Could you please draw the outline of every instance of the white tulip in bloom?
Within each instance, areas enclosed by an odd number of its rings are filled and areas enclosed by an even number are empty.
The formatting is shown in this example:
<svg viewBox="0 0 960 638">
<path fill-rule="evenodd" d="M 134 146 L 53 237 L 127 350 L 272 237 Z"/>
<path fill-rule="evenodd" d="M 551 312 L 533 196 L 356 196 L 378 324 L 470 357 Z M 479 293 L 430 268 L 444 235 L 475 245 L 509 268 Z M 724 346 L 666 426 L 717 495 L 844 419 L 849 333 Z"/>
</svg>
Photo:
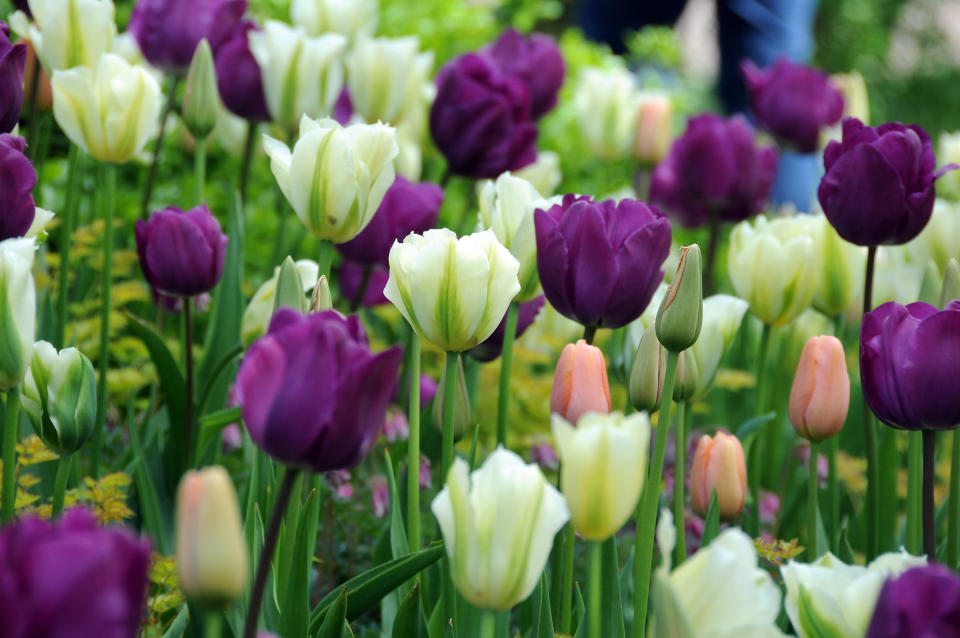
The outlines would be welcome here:
<svg viewBox="0 0 960 638">
<path fill-rule="evenodd" d="M 785 609 L 800 638 L 861 638 L 866 634 L 881 587 L 886 579 L 896 576 L 912 567 L 926 565 L 926 559 L 903 553 L 889 553 L 879 556 L 866 567 L 846 564 L 828 552 L 811 564 L 790 562 L 780 570 L 786 587 Z"/>
<path fill-rule="evenodd" d="M 760 214 L 753 223 L 746 221 L 737 224 L 731 233 L 728 256 L 728 272 L 737 295 L 748 302 L 751 312 L 765 323 L 778 326 L 787 324 L 810 305 L 817 282 L 817 272 L 814 257 L 813 222 L 809 215 L 794 215 L 770 219 Z"/>
<path fill-rule="evenodd" d="M 936 158 L 940 165 L 945 165 L 951 163 L 960 163 L 960 130 L 950 133 L 941 133 L 938 140 L 938 147 Z M 960 199 L 960 171 L 948 171 L 937 180 L 936 190 L 937 194 L 955 201 Z"/>
<path fill-rule="evenodd" d="M 261 31 L 251 31 L 248 35 L 250 50 L 261 68 L 264 92 L 270 113 L 276 123 L 290 131 L 295 130 L 302 116 L 317 118 L 329 114 L 343 87 L 344 75 L 342 57 L 347 41 L 343 36 L 331 33 L 312 38 L 301 28 L 294 27 L 269 19 Z"/>
<path fill-rule="evenodd" d="M 947 263 L 951 257 L 960 260 L 960 204 L 937 198 L 930 220 L 921 232 L 912 240 L 906 244 L 907 252 L 913 262 L 920 264 L 926 264 L 931 261 L 935 264 L 941 279 L 945 271 Z"/>
<path fill-rule="evenodd" d="M 34 239 L 22 238 L 0 240 L 0 336 L 3 346 L 0 350 L 0 390 L 8 391 L 22 382 L 32 355 L 36 324 L 36 291 L 32 272 L 35 244 Z"/>
<path fill-rule="evenodd" d="M 633 142 L 638 100 L 634 76 L 621 64 L 610 68 L 587 67 L 580 71 L 573 99 L 579 127 L 588 146 L 595 154 L 604 159 L 618 159 L 629 154 Z"/>
<path fill-rule="evenodd" d="M 439 524 L 450 563 L 452 580 L 465 599 L 478 608 L 501 611 L 508 610 L 528 597 L 538 583 L 551 549 L 554 536 L 569 519 L 570 514 L 563 497 L 545 478 L 536 464 L 525 464 L 518 455 L 499 446 L 476 471 L 470 473 L 466 461 L 457 457 L 449 471 L 446 484 L 430 505 Z"/>
<path fill-rule="evenodd" d="M 22 406 L 29 417 L 37 434 L 47 446 L 59 453 L 73 453 L 81 447 L 93 432 L 97 407 L 96 380 L 93 366 L 87 357 L 75 348 L 66 348 L 58 352 L 53 345 L 45 341 L 40 341 L 34 344 L 32 359 L 24 381 L 22 393 Z"/>
<path fill-rule="evenodd" d="M 513 172 L 513 176 L 529 181 L 543 197 L 552 197 L 563 178 L 560 166 L 560 158 L 558 154 L 552 151 L 538 151 L 535 162 Z"/>
<path fill-rule="evenodd" d="M 382 121 L 397 125 L 414 109 L 422 108 L 424 103 L 424 88 L 430 81 L 429 77 L 433 66 L 433 52 L 419 52 L 419 41 L 416 36 L 397 38 L 362 38 L 355 43 L 346 57 L 347 84 L 353 109 L 368 121 Z"/>
<path fill-rule="evenodd" d="M 401 242 L 394 242 L 389 254 L 390 275 L 384 293 L 421 337 L 447 352 L 460 352 L 470 349 L 490 336 L 502 320 L 511 301 L 520 290 L 518 275 L 519 263 L 489 230 L 458 238 L 454 232 L 446 228 L 428 230 L 422 235 L 411 233 Z"/>
<path fill-rule="evenodd" d="M 264 148 L 271 161 L 271 169 L 283 193 L 302 222 L 317 237 L 339 243 L 349 241 L 367 226 L 395 178 L 393 162 L 398 152 L 395 130 L 385 124 L 341 126 L 332 119 L 314 120 L 304 115 L 300 123 L 300 135 L 292 151 L 282 142 L 266 135 L 263 139 Z"/>
<path fill-rule="evenodd" d="M 143 68 L 132 66 L 119 56 L 104 53 L 94 71 L 84 66 L 53 73 L 52 83 L 54 116 L 62 130 L 72 141 L 100 162 L 125 163 L 139 152 L 154 133 L 157 127 L 161 103 L 160 89 L 153 76 Z"/>
<path fill-rule="evenodd" d="M 274 275 L 259 287 L 254 294 L 243 315 L 241 325 L 241 340 L 245 347 L 267 332 L 268 326 L 274 310 L 274 301 L 280 270 L 279 266 L 274 269 Z M 306 259 L 295 262 L 303 289 L 303 295 L 307 295 L 315 288 L 319 275 L 319 265 L 314 261 Z"/>
<path fill-rule="evenodd" d="M 291 4 L 291 17 L 293 24 L 304 28 L 308 34 L 315 36 L 330 32 L 342 35 L 352 40 L 358 37 L 372 35 L 376 27 L 378 19 L 378 9 L 376 0 L 293 0 Z"/>
<path fill-rule="evenodd" d="M 698 339 L 690 349 L 696 361 L 699 376 L 696 396 L 703 396 L 711 387 L 722 360 L 739 330 L 748 305 L 745 301 L 730 295 L 718 294 L 705 298 L 703 304 L 703 317 L 701 329 Z"/>
<path fill-rule="evenodd" d="M 823 214 L 811 216 L 811 223 L 813 231 L 814 251 L 813 261 L 817 272 L 817 281 L 812 302 L 814 308 L 831 317 L 843 314 L 862 295 L 866 257 L 866 248 L 849 243 L 842 239 Z"/>
<path fill-rule="evenodd" d="M 562 468 L 560 486 L 570 508 L 573 525 L 578 534 L 588 540 L 604 540 L 618 531 L 635 510 L 645 480 L 651 424 L 645 412 L 639 412 L 626 416 L 618 412 L 607 414 L 588 412 L 579 418 L 575 427 L 557 414 L 552 415 L 552 430 Z"/>
<path fill-rule="evenodd" d="M 34 23 L 30 23 L 25 14 L 18 12 L 11 16 L 11 26 L 17 34 L 31 41 L 35 48 L 44 68 L 49 72 L 83 66 L 95 69 L 102 54 L 110 51 L 117 32 L 114 15 L 114 3 L 110 0 L 28 0 Z"/>
</svg>

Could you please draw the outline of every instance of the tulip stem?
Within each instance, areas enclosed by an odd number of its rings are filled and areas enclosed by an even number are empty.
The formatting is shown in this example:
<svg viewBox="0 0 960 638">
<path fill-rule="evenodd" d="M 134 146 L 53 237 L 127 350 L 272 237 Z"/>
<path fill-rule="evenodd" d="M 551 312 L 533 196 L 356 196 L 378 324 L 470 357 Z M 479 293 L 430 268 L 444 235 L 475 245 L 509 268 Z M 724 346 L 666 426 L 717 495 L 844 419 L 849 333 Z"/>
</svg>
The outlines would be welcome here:
<svg viewBox="0 0 960 638">
<path fill-rule="evenodd" d="M 2 496 L 2 506 L 0 510 L 2 522 L 6 523 L 13 519 L 15 511 L 16 491 L 16 446 L 19 436 L 19 405 L 20 401 L 19 388 L 15 387 L 7 392 L 7 396 L 3 445 Z"/>
<path fill-rule="evenodd" d="M 594 338 L 598 327 L 590 325 L 592 326 L 585 326 L 583 336 L 584 341 L 589 345 L 593 345 Z"/>
<path fill-rule="evenodd" d="M 674 488 L 674 520 L 677 530 L 677 540 L 673 554 L 673 564 L 675 568 L 684 562 L 686 558 L 685 517 L 685 483 L 687 436 L 687 419 L 686 401 L 680 401 L 677 406 L 675 441 Z"/>
<path fill-rule="evenodd" d="M 572 612 L 574 559 L 575 553 L 575 531 L 572 522 L 568 522 L 564 530 L 563 545 L 561 590 L 560 594 L 561 606 L 561 614 L 560 631 L 565 634 L 572 634 Z"/>
<path fill-rule="evenodd" d="M 817 522 L 818 512 L 819 475 L 818 470 L 819 442 L 811 440 L 808 471 L 808 501 L 807 556 L 811 563 L 817 558 L 818 550 L 818 526 Z"/>
<path fill-rule="evenodd" d="M 350 301 L 348 312 L 351 314 L 355 313 L 362 303 L 367 291 L 372 274 L 372 267 L 369 265 L 364 265 L 362 270 L 361 279 L 353 296 Z"/>
<path fill-rule="evenodd" d="M 65 331 L 67 320 L 67 308 L 69 285 L 70 259 L 70 253 L 75 215 L 78 198 L 77 193 L 78 187 L 80 151 L 78 146 L 71 143 L 69 149 L 67 175 L 67 186 L 60 230 L 58 234 L 59 262 L 57 292 L 57 333 L 55 342 L 58 348 L 63 348 L 65 344 Z"/>
<path fill-rule="evenodd" d="M 487 610 L 483 610 L 481 614 L 481 622 L 479 634 L 480 638 L 496 638 L 496 615 L 493 611 Z"/>
<path fill-rule="evenodd" d="M 204 194 L 206 178 L 206 137 L 201 137 L 196 139 L 196 143 L 194 155 L 195 162 L 194 167 L 195 188 L 194 197 L 194 205 L 198 205 L 205 202 Z"/>
<path fill-rule="evenodd" d="M 189 467 L 192 459 L 191 454 L 197 455 L 201 450 L 194 450 L 193 443 L 194 397 L 193 333 L 191 308 L 192 302 L 192 297 L 185 297 L 183 301 L 184 345 L 185 386 L 184 445 L 184 468 Z"/>
<path fill-rule="evenodd" d="M 923 430 L 922 436 L 923 450 L 923 548 L 929 562 L 936 562 L 935 515 L 934 490 L 935 476 L 935 458 L 936 430 Z"/>
<path fill-rule="evenodd" d="M 204 623 L 205 629 L 204 634 L 205 638 L 221 638 L 222 634 L 222 620 L 223 614 L 219 611 L 209 611 L 205 613 Z"/>
<path fill-rule="evenodd" d="M 660 409 L 655 435 L 654 453 L 644 487 L 642 505 L 637 512 L 634 563 L 634 619 L 631 634 L 632 638 L 644 638 L 645 632 L 657 514 L 657 510 L 660 498 L 662 473 L 667 441 L 673 392 L 679 353 L 667 350 L 666 368 Z"/>
<path fill-rule="evenodd" d="M 442 477 L 445 482 L 454 459 L 454 437 L 455 391 L 459 352 L 447 352 L 444 373 L 444 382 L 442 442 Z M 443 588 L 445 618 L 450 619 L 454 617 L 456 608 L 455 592 L 449 570 L 449 561 L 445 558 Z M 455 630 L 459 629 L 455 622 Z"/>
<path fill-rule="evenodd" d="M 705 296 L 711 294 L 714 288 L 714 269 L 720 231 L 720 220 L 719 215 L 715 212 L 711 212 L 709 216 L 708 244 L 705 259 L 703 275 L 703 293 Z"/>
<path fill-rule="evenodd" d="M 64 506 L 66 489 L 73 457 L 73 453 L 65 452 L 60 455 L 58 462 L 55 479 L 52 503 L 52 511 L 51 518 L 56 518 L 62 511 Z"/>
<path fill-rule="evenodd" d="M 840 499 L 839 480 L 837 468 L 837 453 L 839 445 L 839 437 L 834 437 L 827 443 L 828 465 L 828 492 L 830 519 L 830 547 L 835 554 L 839 554 L 840 516 Z"/>
<path fill-rule="evenodd" d="M 109 349 L 112 278 L 113 277 L 112 260 L 114 225 L 114 209 L 116 182 L 116 171 L 114 166 L 107 163 L 101 164 L 104 185 L 103 194 L 104 231 L 102 243 L 101 304 L 100 329 L 99 376 L 96 419 L 93 433 L 91 469 L 91 477 L 99 478 L 99 466 L 106 413 L 108 388 L 107 382 L 110 354 Z"/>
<path fill-rule="evenodd" d="M 31 74 L 30 87 L 28 98 L 29 128 L 28 127 L 27 145 L 29 156 L 31 162 L 37 163 L 37 135 L 38 113 L 37 107 L 38 87 L 40 76 L 41 65 L 35 47 L 33 53 L 33 66 Z M 30 47 L 33 48 L 32 42 Z"/>
<path fill-rule="evenodd" d="M 908 457 L 906 519 L 906 548 L 909 553 L 919 555 L 922 550 L 922 433 L 918 431 L 908 431 Z"/>
<path fill-rule="evenodd" d="M 946 560 L 948 565 L 951 569 L 957 569 L 960 558 L 960 430 L 954 430 L 952 434 L 952 445 L 948 518 L 948 534 Z"/>
<path fill-rule="evenodd" d="M 161 116 L 160 126 L 153 151 L 151 163 L 148 172 L 147 180 L 144 186 L 141 208 L 141 218 L 147 218 L 153 187 L 155 181 L 160 152 L 163 144 L 168 119 L 175 106 L 176 100 L 176 91 L 179 81 L 179 76 L 170 73 L 167 78 L 166 86 L 167 100 Z"/>
<path fill-rule="evenodd" d="M 602 553 L 603 541 L 589 541 L 589 554 L 588 608 L 589 628 L 587 638 L 603 638 L 601 634 L 602 624 L 602 610 L 601 606 L 602 596 Z"/>
<path fill-rule="evenodd" d="M 282 520 L 294 486 L 299 475 L 299 470 L 288 466 L 285 470 L 281 484 L 274 503 L 257 566 L 254 583 L 252 589 L 244 629 L 243 638 L 255 638 L 257 633 L 257 627 L 270 566 L 278 539 Z"/>
<path fill-rule="evenodd" d="M 507 312 L 505 330 L 503 340 L 499 381 L 497 420 L 497 444 L 507 448 L 507 420 L 509 408 L 510 390 L 510 383 L 513 348 L 517 326 L 519 305 L 516 301 L 512 301 L 509 305 Z"/>
<path fill-rule="evenodd" d="M 421 356 L 419 335 L 412 331 L 412 336 L 409 341 L 410 354 L 408 371 L 409 385 L 409 397 L 408 424 L 409 428 L 408 443 L 407 490 L 408 523 L 408 540 L 410 552 L 417 552 L 420 547 L 420 500 L 419 477 L 420 455 L 420 368 Z"/>
<path fill-rule="evenodd" d="M 865 452 L 867 463 L 867 474 L 866 515 L 865 528 L 867 532 L 867 559 L 871 560 L 878 553 L 880 525 L 879 514 L 880 507 L 879 476 L 879 469 L 877 461 L 877 436 L 876 425 L 864 396 L 864 412 Z M 864 292 L 863 293 L 863 315 L 872 310 L 873 283 L 877 250 L 877 246 L 869 246 L 866 259 Z"/>
<path fill-rule="evenodd" d="M 247 190 L 251 163 L 254 147 L 256 137 L 257 123 L 249 120 L 241 164 L 239 180 L 240 201 L 245 211 L 247 200 Z"/>
</svg>

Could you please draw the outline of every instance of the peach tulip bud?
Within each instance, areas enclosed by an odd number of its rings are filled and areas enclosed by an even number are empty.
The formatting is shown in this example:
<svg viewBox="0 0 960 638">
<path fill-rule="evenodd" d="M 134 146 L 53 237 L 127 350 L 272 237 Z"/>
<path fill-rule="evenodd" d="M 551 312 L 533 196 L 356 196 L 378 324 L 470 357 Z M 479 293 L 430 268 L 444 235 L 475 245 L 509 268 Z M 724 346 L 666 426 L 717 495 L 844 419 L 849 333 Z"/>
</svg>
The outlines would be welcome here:
<svg viewBox="0 0 960 638">
<path fill-rule="evenodd" d="M 713 438 L 705 434 L 699 439 L 693 459 L 690 480 L 690 493 L 692 505 L 695 511 L 703 517 L 708 511 L 713 492 L 716 490 L 720 517 L 729 520 L 735 519 L 740 513 L 744 505 L 747 487 L 744 452 L 741 443 L 734 435 L 718 431 Z"/>
<path fill-rule="evenodd" d="M 604 357 L 601 350 L 582 339 L 575 344 L 566 345 L 560 356 L 555 373 L 550 402 L 551 412 L 558 414 L 571 424 L 576 424 L 581 415 L 590 411 L 609 414 L 611 406 L 610 393 Z"/>
<path fill-rule="evenodd" d="M 802 352 L 790 394 L 789 417 L 794 429 L 799 436 L 812 441 L 822 441 L 839 433 L 847 417 L 850 395 L 850 381 L 847 370 L 844 350 L 841 342 L 834 336 L 814 336 L 807 341 Z"/>
<path fill-rule="evenodd" d="M 666 155 L 672 140 L 671 122 L 672 112 L 672 106 L 670 98 L 666 95 L 652 94 L 641 100 L 637 113 L 636 131 L 634 141 L 634 156 L 638 161 L 652 165 L 656 164 Z"/>
</svg>

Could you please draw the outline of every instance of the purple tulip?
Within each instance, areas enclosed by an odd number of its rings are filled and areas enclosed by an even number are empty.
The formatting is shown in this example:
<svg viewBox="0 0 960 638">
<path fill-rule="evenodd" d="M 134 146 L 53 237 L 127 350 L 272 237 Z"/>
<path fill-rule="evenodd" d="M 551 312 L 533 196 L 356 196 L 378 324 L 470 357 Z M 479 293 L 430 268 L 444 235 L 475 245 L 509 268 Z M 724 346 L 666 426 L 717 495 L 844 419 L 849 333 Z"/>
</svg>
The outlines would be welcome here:
<svg viewBox="0 0 960 638">
<path fill-rule="evenodd" d="M 32 190 L 36 182 L 36 173 L 32 164 L 24 154 L 25 142 L 22 138 L 5 133 L 0 135 L 0 240 L 25 235 L 33 221 L 35 213 L 35 205 L 32 195 Z"/>
<path fill-rule="evenodd" d="M 384 295 L 383 291 L 389 279 L 389 270 L 382 266 L 376 265 L 370 267 L 370 272 L 363 295 L 359 305 L 367 307 L 372 307 L 390 303 Z M 338 280 L 342 297 L 352 302 L 358 293 L 358 288 L 363 282 L 365 266 L 344 258 L 340 266 Z"/>
<path fill-rule="evenodd" d="M 504 338 L 506 333 L 506 316 L 504 316 L 499 325 L 488 339 L 466 352 L 475 359 L 482 362 L 492 361 L 500 356 L 502 352 Z M 545 299 L 542 295 L 519 305 L 515 338 L 520 338 L 533 323 L 545 303 Z"/>
<path fill-rule="evenodd" d="M 149 284 L 157 291 L 168 295 L 187 297 L 209 292 L 219 281 L 223 271 L 226 248 L 228 238 L 222 233 L 220 225 L 204 203 L 185 212 L 178 208 L 172 207 L 154 212 L 147 221 L 138 220 L 135 227 L 137 250 L 142 271 Z"/>
<path fill-rule="evenodd" d="M 529 38 L 525 38 L 518 31 L 511 27 L 504 31 L 498 39 L 486 50 L 503 72 L 524 82 L 530 91 L 531 101 L 531 118 L 538 120 L 556 105 L 559 91 L 564 81 L 565 67 L 563 56 L 554 39 L 549 35 L 538 33 L 531 34 Z"/>
<path fill-rule="evenodd" d="M 886 424 L 898 429 L 921 430 L 953 429 L 960 425 L 960 394 L 957 390 L 957 381 L 960 377 L 960 300 L 954 300 L 942 311 L 931 305 L 920 302 L 902 306 L 894 302 L 888 302 L 865 314 L 862 320 L 860 342 L 860 369 L 864 395 L 871 410 Z"/>
<path fill-rule="evenodd" d="M 538 271 L 546 298 L 559 313 L 588 327 L 619 328 L 640 316 L 650 301 L 663 276 L 661 266 L 668 255 L 671 239 L 671 222 L 656 208 L 633 199 L 609 200 L 598 203 L 587 197 L 579 197 L 567 194 L 561 204 L 534 213 Z"/>
<path fill-rule="evenodd" d="M 353 106 L 349 91 L 347 87 L 343 87 L 335 103 L 334 104 L 331 117 L 336 121 L 343 126 L 347 126 L 353 115 Z"/>
<path fill-rule="evenodd" d="M 430 130 L 434 141 L 447 160 L 450 170 L 455 174 L 476 178 L 493 178 L 505 171 L 518 169 L 535 161 L 537 129 L 531 118 L 530 92 L 525 82 L 501 72 L 491 57 L 481 54 L 469 53 L 449 61 L 436 76 L 437 94 L 430 111 Z"/>
<path fill-rule="evenodd" d="M 362 264 L 371 265 L 378 264 L 388 268 L 388 257 L 390 249 L 395 241 L 402 240 L 412 232 L 421 233 L 433 227 L 437 220 L 440 207 L 444 198 L 443 190 L 435 184 L 428 182 L 414 183 L 398 175 L 386 193 L 377 211 L 368 225 L 353 240 L 337 245 L 339 252 L 346 258 Z"/>
<path fill-rule="evenodd" d="M 263 89 L 261 70 L 249 47 L 248 32 L 257 28 L 252 21 L 242 20 L 238 26 L 218 48 L 215 58 L 215 65 L 218 82 L 218 91 L 225 106 L 234 114 L 250 121 L 267 121 L 271 119 Z"/>
<path fill-rule="evenodd" d="M 96 636 L 100 638 L 131 638 L 137 634 L 146 596 L 150 549 L 148 541 L 138 539 L 123 529 L 99 528 L 92 513 L 82 508 L 66 511 L 56 524 L 34 517 L 24 518 L 3 528 L 0 535 L 0 624 L 4 638 L 69 638 L 81 636 Z"/>
<path fill-rule="evenodd" d="M 865 638 L 960 638 L 960 577 L 949 569 L 938 565 L 911 568 L 896 578 L 887 580 L 880 592 L 867 633 Z"/>
<path fill-rule="evenodd" d="M 396 346 L 377 354 L 371 352 L 361 323 L 355 315 L 344 318 L 333 310 L 305 316 L 290 309 L 280 309 L 272 318 L 268 332 L 250 347 L 239 370 L 235 387 L 247 429 L 254 442 L 273 458 L 290 465 L 316 472 L 352 468 L 367 454 L 384 424 L 387 407 L 394 392 L 403 350 Z"/>
<path fill-rule="evenodd" d="M 128 23 L 128 29 L 137 41 L 143 55 L 152 65 L 169 73 L 184 74 L 188 68 L 196 47 L 203 38 L 207 39 L 213 52 L 217 53 L 220 45 L 235 32 L 246 9 L 246 0 L 137 0 Z"/>
<path fill-rule="evenodd" d="M 825 174 L 816 193 L 828 220 L 845 240 L 860 245 L 903 244 L 914 238 L 924 227 L 931 217 L 935 196 L 934 181 L 942 173 L 935 173 L 935 160 L 930 137 L 917 125 L 906 126 L 896 122 L 884 124 L 876 128 L 865 125 L 854 117 L 843 119 L 842 142 L 831 141 L 824 150 Z"/>
<path fill-rule="evenodd" d="M 761 210 L 767 202 L 776 172 L 776 153 L 773 148 L 756 146 L 750 126 L 742 116 L 736 115 L 726 119 L 713 114 L 703 114 L 689 120 L 684 134 L 673 143 L 667 156 L 656 168 L 652 175 L 650 188 L 650 202 L 662 206 L 685 227 L 697 227 L 708 223 L 713 216 L 722 221 L 735 222 L 747 219 Z"/>
<path fill-rule="evenodd" d="M 4 28 L 0 33 L 0 133 L 7 133 L 13 130 L 20 118 L 23 100 L 23 75 L 25 67 L 27 52 L 26 46 L 21 43 L 13 45 L 9 40 L 5 22 L 0 22 Z"/>
<path fill-rule="evenodd" d="M 844 102 L 842 93 L 832 85 L 827 75 L 809 66 L 794 63 L 781 56 L 773 66 L 763 70 L 758 69 L 751 61 L 746 60 L 740 65 L 750 97 L 751 107 L 761 127 L 789 146 L 802 153 L 813 153 L 818 149 L 821 129 L 838 123 L 843 113 Z"/>
</svg>

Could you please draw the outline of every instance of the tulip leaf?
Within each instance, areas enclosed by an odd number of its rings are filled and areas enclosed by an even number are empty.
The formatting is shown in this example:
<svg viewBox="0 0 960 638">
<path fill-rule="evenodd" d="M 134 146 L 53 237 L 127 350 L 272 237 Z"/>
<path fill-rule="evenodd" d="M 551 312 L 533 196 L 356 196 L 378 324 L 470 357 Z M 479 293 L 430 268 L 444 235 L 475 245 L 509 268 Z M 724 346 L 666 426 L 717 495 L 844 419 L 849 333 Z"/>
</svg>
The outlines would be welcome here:
<svg viewBox="0 0 960 638">
<path fill-rule="evenodd" d="M 474 429 L 471 445 L 467 458 L 470 470 L 473 471 L 476 467 L 476 460 L 478 447 L 479 425 L 477 425 Z"/>
<path fill-rule="evenodd" d="M 701 543 L 701 547 L 706 547 L 718 535 L 719 529 L 719 510 L 716 489 L 712 493 L 710 502 L 705 520 Z"/>
<path fill-rule="evenodd" d="M 273 313 L 282 307 L 291 308 L 302 313 L 307 310 L 303 284 L 297 267 L 292 258 L 288 255 L 280 265 L 273 302 Z"/>
<path fill-rule="evenodd" d="M 840 531 L 838 557 L 841 560 L 849 564 L 856 564 L 856 559 L 852 548 L 849 541 L 846 522 Z"/>
<path fill-rule="evenodd" d="M 410 591 L 401 602 L 392 626 L 391 636 L 395 638 L 424 638 L 426 631 L 422 610 L 421 593 L 418 579 L 414 584 Z"/>
<path fill-rule="evenodd" d="M 188 605 L 183 605 L 180 611 L 163 635 L 163 638 L 180 638 L 183 634 L 189 620 L 189 609 Z"/>
<path fill-rule="evenodd" d="M 579 583 L 574 584 L 574 592 L 575 598 L 573 620 L 573 626 L 577 627 L 575 638 L 587 638 L 586 608 Z"/>
<path fill-rule="evenodd" d="M 390 536 L 391 558 L 398 558 L 409 553 L 409 544 L 405 530 L 402 512 L 403 506 L 401 502 L 397 483 L 397 479 L 389 451 L 385 451 L 385 464 L 390 502 Z M 408 595 L 410 587 L 406 582 L 385 597 L 381 603 L 381 616 L 384 629 L 392 627 L 402 599 Z"/>
<path fill-rule="evenodd" d="M 201 458 L 204 451 L 211 442 L 219 439 L 221 431 L 227 426 L 240 421 L 242 417 L 242 408 L 238 407 L 231 407 L 222 409 L 204 416 L 198 420 L 199 435 L 197 449 Z"/>
<path fill-rule="evenodd" d="M 158 494 L 149 469 L 146 464 L 147 457 L 141 445 L 139 432 L 135 424 L 129 421 L 129 438 L 135 455 L 134 468 L 134 474 L 144 527 L 160 552 L 167 555 L 171 550 L 170 538 L 163 515 L 164 510 L 160 505 Z"/>
<path fill-rule="evenodd" d="M 317 638 L 341 638 L 343 633 L 343 627 L 346 622 L 347 604 L 347 593 L 344 588 L 340 593 L 327 613 L 316 637 Z M 302 636 L 306 634 L 298 634 Z"/>
<path fill-rule="evenodd" d="M 532 596 L 533 622 L 530 638 L 554 638 L 555 634 L 553 622 L 548 583 L 545 572 L 541 574 L 540 583 Z"/>
<path fill-rule="evenodd" d="M 776 417 L 776 412 L 772 411 L 767 413 L 754 417 L 744 422 L 736 432 L 736 437 L 743 441 L 752 434 L 760 432 L 767 423 Z"/>
<path fill-rule="evenodd" d="M 446 634 L 446 629 L 444 620 L 443 603 L 442 597 L 439 597 L 428 620 L 427 631 L 428 638 L 444 638 Z"/>
<path fill-rule="evenodd" d="M 197 405 L 201 413 L 205 412 L 205 406 L 213 388 L 219 381 L 224 373 L 229 369 L 236 358 L 242 355 L 244 351 L 242 345 L 237 344 L 232 348 L 214 365 L 210 378 L 205 383 L 198 397 Z"/>
<path fill-rule="evenodd" d="M 302 507 L 306 515 L 299 517 L 289 568 L 289 579 L 281 605 L 278 632 L 283 638 L 298 638 L 306 635 L 309 616 L 309 581 L 316 538 L 315 527 L 311 530 L 311 522 L 319 519 L 319 498 L 316 489 L 310 491 Z M 303 475 L 302 479 L 306 485 L 310 475 Z"/>
<path fill-rule="evenodd" d="M 619 565 L 616 536 L 612 536 L 603 542 L 601 558 L 602 562 L 602 635 L 606 638 L 625 638 L 625 633 L 623 607 L 623 600 L 621 594 Z"/>
</svg>

